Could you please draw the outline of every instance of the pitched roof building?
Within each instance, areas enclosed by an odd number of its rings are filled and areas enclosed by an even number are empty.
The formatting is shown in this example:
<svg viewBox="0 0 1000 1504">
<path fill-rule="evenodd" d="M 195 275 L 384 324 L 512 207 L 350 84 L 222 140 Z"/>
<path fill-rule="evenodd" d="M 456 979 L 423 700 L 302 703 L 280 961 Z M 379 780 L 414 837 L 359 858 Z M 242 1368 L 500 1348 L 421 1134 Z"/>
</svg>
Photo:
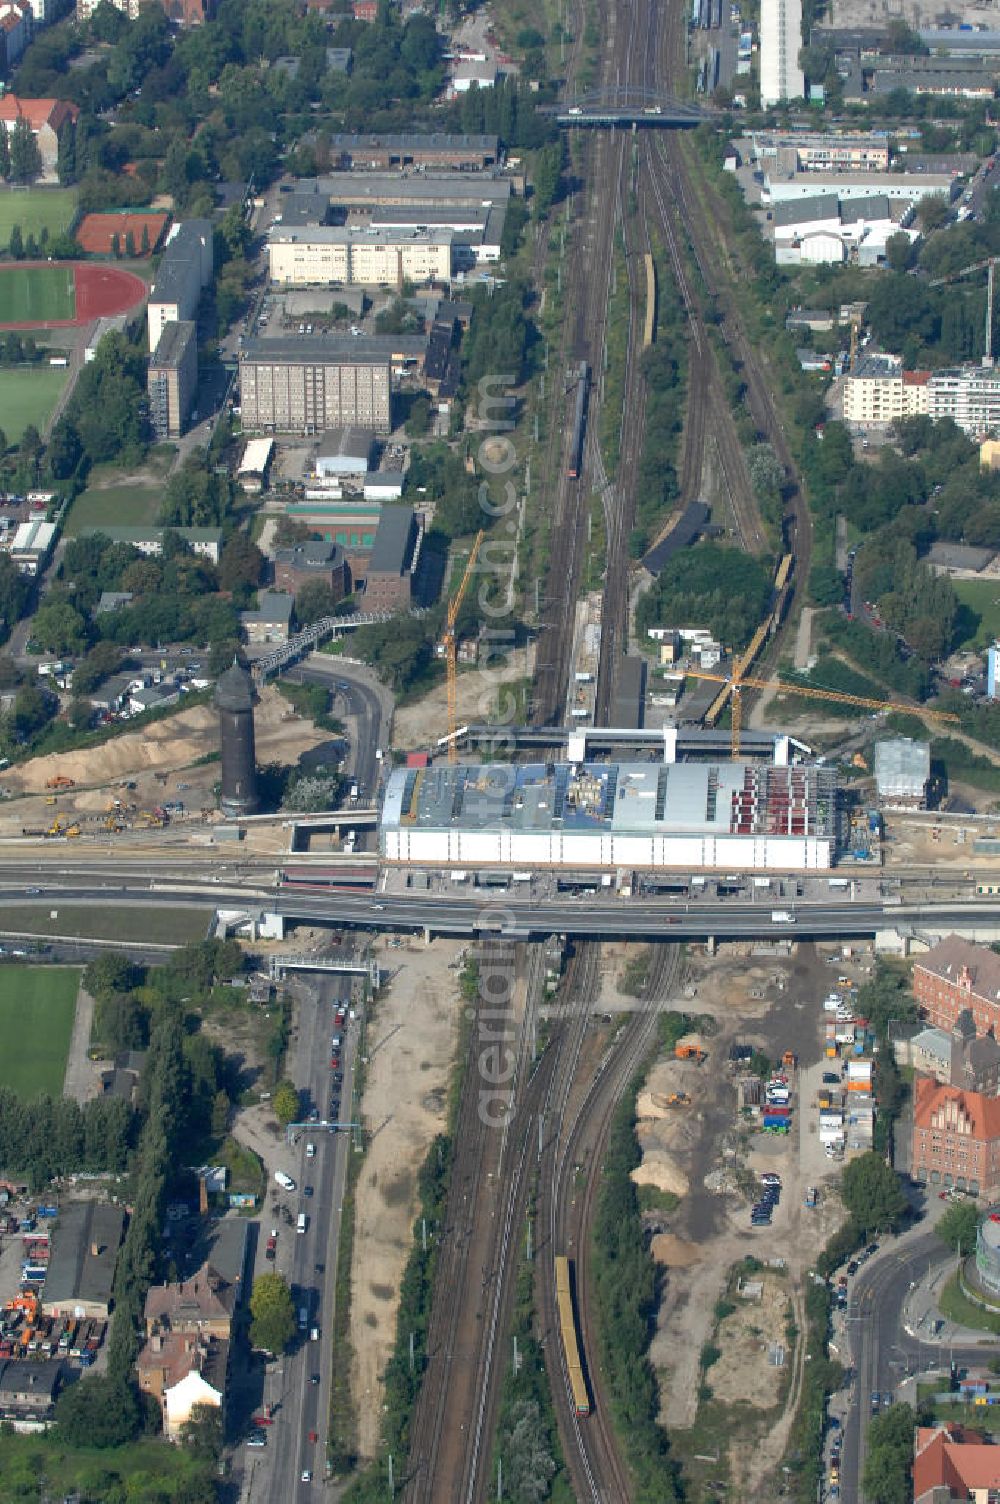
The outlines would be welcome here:
<svg viewBox="0 0 1000 1504">
<path fill-rule="evenodd" d="M 936 1427 L 920 1427 L 916 1428 L 913 1479 L 914 1504 L 968 1504 L 986 1504 L 1000 1488 L 1000 1447 L 986 1442 L 983 1435 L 955 1423 Z"/>
<path fill-rule="evenodd" d="M 912 1140 L 911 1171 L 914 1180 L 966 1190 L 974 1194 L 991 1191 L 1000 1186 L 1000 1099 L 940 1084 L 927 1076 L 915 1080 Z"/>
<path fill-rule="evenodd" d="M 177 1332 L 229 1338 L 233 1314 L 239 1298 L 238 1286 L 229 1282 L 210 1263 L 204 1265 L 187 1281 L 151 1287 L 147 1294 L 144 1311 L 146 1334 L 152 1336 L 159 1332 Z"/>
<path fill-rule="evenodd" d="M 207 1405 L 221 1409 L 225 1399 L 230 1345 L 227 1341 L 186 1332 L 155 1333 L 148 1339 L 140 1353 L 137 1362 L 139 1387 L 145 1393 L 153 1396 L 160 1402 L 164 1433 L 170 1440 L 177 1440 L 195 1405 Z"/>
<path fill-rule="evenodd" d="M 993 1030 L 994 1035 L 1000 1034 L 1000 956 L 990 949 L 952 934 L 941 941 L 924 955 L 916 958 L 913 967 L 913 987 L 914 997 L 932 1027 L 953 1029 L 962 1011 L 969 1010 L 978 1036 Z"/>
<path fill-rule="evenodd" d="M 124 1214 L 120 1207 L 93 1201 L 68 1202 L 61 1209 L 52 1237 L 52 1250 L 43 1290 L 42 1309 L 45 1315 L 61 1315 L 107 1319 L 110 1314 L 115 1267 L 124 1229 Z"/>
<path fill-rule="evenodd" d="M 9 92 L 0 99 L 0 124 L 9 135 L 13 130 L 18 119 L 26 120 L 37 142 L 45 176 L 51 178 L 55 176 L 58 157 L 58 139 L 60 130 L 68 122 L 74 125 L 79 115 L 79 108 L 71 103 L 53 98 L 25 98 Z"/>
</svg>

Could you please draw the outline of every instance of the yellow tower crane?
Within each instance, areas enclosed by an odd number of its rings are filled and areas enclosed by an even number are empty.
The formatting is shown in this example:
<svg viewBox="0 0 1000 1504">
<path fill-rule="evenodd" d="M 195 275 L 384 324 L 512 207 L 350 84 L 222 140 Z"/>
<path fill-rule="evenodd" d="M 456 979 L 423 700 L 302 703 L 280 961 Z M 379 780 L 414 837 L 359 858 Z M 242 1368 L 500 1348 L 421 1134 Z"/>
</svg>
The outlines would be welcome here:
<svg viewBox="0 0 1000 1504">
<path fill-rule="evenodd" d="M 448 760 L 453 763 L 457 757 L 456 739 L 457 727 L 457 642 L 455 628 L 459 610 L 469 586 L 485 531 L 480 530 L 475 539 L 458 589 L 448 604 L 444 640 L 447 674 L 448 729 L 449 733 Z"/>
<path fill-rule="evenodd" d="M 842 692 L 792 684 L 782 681 L 747 676 L 742 672 L 746 654 L 735 661 L 732 675 L 728 676 L 695 669 L 685 670 L 690 677 L 728 686 L 731 693 L 731 754 L 734 759 L 739 758 L 741 729 L 741 688 L 771 689 L 793 695 L 798 695 L 878 710 L 891 710 L 924 717 L 943 722 L 959 722 L 959 717 L 953 713 L 931 710 L 921 706 L 854 695 Z"/>
</svg>

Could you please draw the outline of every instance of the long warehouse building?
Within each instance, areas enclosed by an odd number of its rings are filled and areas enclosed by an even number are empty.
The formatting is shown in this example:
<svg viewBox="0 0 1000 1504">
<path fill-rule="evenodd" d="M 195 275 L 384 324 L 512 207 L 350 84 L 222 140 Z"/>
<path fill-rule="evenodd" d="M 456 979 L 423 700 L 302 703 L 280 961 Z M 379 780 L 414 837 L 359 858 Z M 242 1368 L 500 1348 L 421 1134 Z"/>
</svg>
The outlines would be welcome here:
<svg viewBox="0 0 1000 1504">
<path fill-rule="evenodd" d="M 662 764 L 644 762 L 460 766 L 394 770 L 386 785 L 379 832 L 379 850 L 385 861 L 436 866 L 510 864 L 527 868 L 547 867 L 767 871 L 823 871 L 832 867 L 836 852 L 836 779 L 829 769 L 800 766 L 771 766 L 737 762 Z"/>
</svg>

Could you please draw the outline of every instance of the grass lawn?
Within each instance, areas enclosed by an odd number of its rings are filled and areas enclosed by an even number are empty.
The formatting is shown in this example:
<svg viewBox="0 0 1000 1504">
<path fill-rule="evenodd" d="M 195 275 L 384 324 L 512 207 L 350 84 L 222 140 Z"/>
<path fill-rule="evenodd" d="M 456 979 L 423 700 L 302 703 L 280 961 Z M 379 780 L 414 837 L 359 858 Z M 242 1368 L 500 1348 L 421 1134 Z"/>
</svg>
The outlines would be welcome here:
<svg viewBox="0 0 1000 1504">
<path fill-rule="evenodd" d="M 212 1486 L 215 1481 L 211 1463 L 199 1461 L 185 1448 L 169 1445 L 158 1439 L 141 1440 L 122 1448 L 104 1449 L 73 1448 L 60 1440 L 57 1431 L 42 1435 L 17 1435 L 4 1430 L 0 1442 L 0 1500 L 34 1500 L 72 1495 L 97 1501 L 113 1498 L 155 1499 L 165 1504 L 183 1504 L 193 1498 L 213 1497 Z"/>
<path fill-rule="evenodd" d="M 992 1314 L 969 1299 L 960 1288 L 957 1272 L 947 1282 L 941 1292 L 938 1302 L 938 1308 L 942 1316 L 963 1326 L 978 1330 L 1000 1333 L 1000 1315 Z"/>
<path fill-rule="evenodd" d="M 157 906 L 148 908 L 138 906 L 98 907 L 81 904 L 59 904 L 55 918 L 51 918 L 51 904 L 26 905 L 8 908 L 5 921 L 10 933 L 48 937 L 105 939 L 167 945 L 181 945 L 205 939 L 212 912 L 211 908 Z"/>
<path fill-rule="evenodd" d="M 0 269 L 0 324 L 28 322 L 45 322 L 71 320 L 75 315 L 75 291 L 72 267 L 62 265 L 42 266 L 25 266 L 14 264 Z"/>
<path fill-rule="evenodd" d="M 46 1092 L 57 1098 L 62 1092 L 80 974 L 79 968 L 13 965 L 0 968 L 0 1036 L 18 1043 L 0 1053 L 0 1084 L 10 1087 L 28 1101 Z"/>
<path fill-rule="evenodd" d="M 29 423 L 33 423 L 41 432 L 68 379 L 67 369 L 44 366 L 0 367 L 0 424 L 9 444 L 17 443 Z"/>
<path fill-rule="evenodd" d="M 88 487 L 74 502 L 68 515 L 65 531 L 68 537 L 76 537 L 87 527 L 138 526 L 155 523 L 163 495 L 162 490 L 132 484 L 98 488 Z"/>
<path fill-rule="evenodd" d="M 32 232 L 37 239 L 42 229 L 47 227 L 51 236 L 68 229 L 76 212 L 77 197 L 74 189 L 36 188 L 6 189 L 0 190 L 0 248 L 8 248 L 11 228 L 19 223 L 24 239 Z"/>
<path fill-rule="evenodd" d="M 986 580 L 956 580 L 952 582 L 961 605 L 969 608 L 964 614 L 968 619 L 961 647 L 986 648 L 1000 637 L 1000 579 Z"/>
</svg>

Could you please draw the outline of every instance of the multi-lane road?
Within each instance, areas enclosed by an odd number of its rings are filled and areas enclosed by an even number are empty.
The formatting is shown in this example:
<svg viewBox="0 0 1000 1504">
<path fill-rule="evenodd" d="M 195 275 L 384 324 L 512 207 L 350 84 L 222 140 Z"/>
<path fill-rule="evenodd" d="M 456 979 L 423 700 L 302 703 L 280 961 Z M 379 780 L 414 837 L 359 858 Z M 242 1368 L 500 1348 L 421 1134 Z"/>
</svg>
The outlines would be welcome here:
<svg viewBox="0 0 1000 1504">
<path fill-rule="evenodd" d="M 980 1365 L 997 1351 L 995 1341 L 984 1336 L 983 1344 L 954 1346 L 922 1340 L 908 1333 L 903 1320 L 903 1306 L 914 1283 L 940 1266 L 954 1264 L 954 1258 L 933 1230 L 907 1237 L 888 1249 L 856 1275 L 848 1307 L 847 1329 L 853 1373 L 848 1414 L 845 1421 L 840 1483 L 842 1504 L 860 1504 L 864 1496 L 860 1484 L 864 1463 L 872 1393 L 895 1394 L 905 1376 L 946 1368 L 952 1360 L 960 1367 Z"/>
<path fill-rule="evenodd" d="M 775 940 L 867 937 L 887 928 L 954 930 L 987 939 L 1000 933 L 1000 898 L 950 899 L 903 904 L 897 899 L 854 901 L 833 895 L 821 901 L 788 901 L 777 911 L 773 900 L 644 898 L 620 898 L 606 892 L 527 899 L 509 891 L 467 889 L 460 895 L 425 890 L 399 893 L 275 886 L 275 867 L 242 865 L 237 857 L 231 867 L 206 874 L 203 860 L 158 862 L 151 854 L 125 861 L 106 854 L 90 859 L 67 856 L 66 865 L 36 871 L 36 887 L 24 887 L 24 861 L 0 860 L 0 891 L 14 931 L 18 902 L 73 901 L 148 904 L 193 903 L 277 914 L 286 921 L 360 928 L 424 930 L 438 934 L 530 939 L 558 933 L 587 938 L 629 938 L 660 940 L 765 938 Z"/>
<path fill-rule="evenodd" d="M 272 1406 L 273 1422 L 267 1429 L 267 1446 L 250 1450 L 236 1437 L 234 1470 L 244 1504 L 285 1504 L 293 1498 L 306 1504 L 323 1496 L 333 1354 L 332 1341 L 338 1240 L 351 1134 L 312 1126 L 302 1129 L 295 1143 L 275 1146 L 274 1162 L 268 1167 L 268 1203 L 261 1219 L 256 1274 L 276 1268 L 291 1284 L 299 1328 L 291 1351 L 267 1367 L 258 1407 Z M 358 1025 L 349 1019 L 346 1026 L 335 1031 L 334 1014 L 338 1002 L 349 1008 L 350 981 L 337 977 L 295 983 L 297 1032 L 291 1056 L 291 1072 L 302 1094 L 305 1115 L 315 1108 L 321 1122 L 330 1121 L 330 1040 L 335 1032 L 343 1036 L 340 1120 L 350 1121 Z M 281 1168 L 296 1182 L 294 1192 L 280 1191 L 272 1178 L 274 1168 Z M 278 1230 L 277 1259 L 272 1266 L 263 1257 L 270 1229 Z M 298 1214 L 306 1215 L 306 1231 L 296 1232 Z M 307 1144 L 315 1145 L 315 1154 L 307 1155 Z M 306 1311 L 304 1327 L 298 1315 Z"/>
</svg>

